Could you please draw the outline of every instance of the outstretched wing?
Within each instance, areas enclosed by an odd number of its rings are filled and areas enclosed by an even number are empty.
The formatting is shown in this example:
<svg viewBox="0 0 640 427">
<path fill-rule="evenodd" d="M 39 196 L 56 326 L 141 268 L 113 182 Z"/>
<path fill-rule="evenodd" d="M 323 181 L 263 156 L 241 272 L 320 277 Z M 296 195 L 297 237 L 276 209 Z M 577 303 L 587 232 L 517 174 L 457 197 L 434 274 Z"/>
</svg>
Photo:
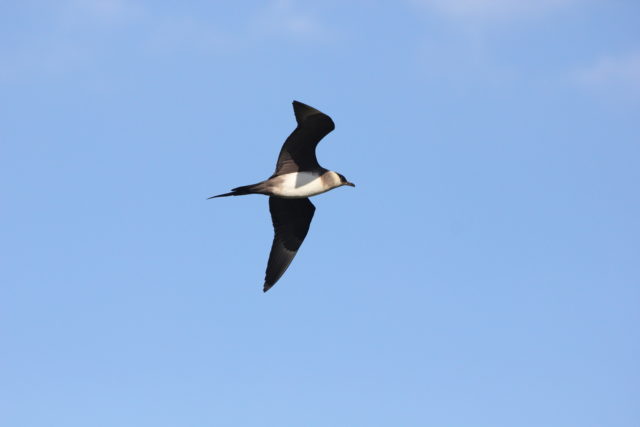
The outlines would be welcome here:
<svg viewBox="0 0 640 427">
<path fill-rule="evenodd" d="M 296 119 L 298 124 L 296 128 L 286 140 L 281 149 L 278 159 L 274 175 L 280 175 L 288 173 L 315 169 L 319 168 L 315 152 L 316 147 L 320 140 L 335 128 L 333 121 L 329 116 L 307 105 L 293 100 L 293 106 Z"/>
<path fill-rule="evenodd" d="M 284 273 L 295 256 L 306 236 L 316 208 L 307 198 L 295 199 L 286 199 L 274 197 L 269 197 L 269 205 L 275 234 L 267 266 L 263 291 L 265 292 L 270 289 Z"/>
</svg>

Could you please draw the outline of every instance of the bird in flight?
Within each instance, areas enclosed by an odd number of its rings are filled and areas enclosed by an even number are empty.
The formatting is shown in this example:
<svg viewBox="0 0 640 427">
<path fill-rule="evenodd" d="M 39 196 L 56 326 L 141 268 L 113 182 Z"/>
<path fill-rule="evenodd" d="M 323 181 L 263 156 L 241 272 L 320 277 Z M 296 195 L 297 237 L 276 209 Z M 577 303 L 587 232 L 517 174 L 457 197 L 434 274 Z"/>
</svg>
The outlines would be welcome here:
<svg viewBox="0 0 640 427">
<path fill-rule="evenodd" d="M 319 141 L 336 127 L 329 116 L 301 102 L 293 101 L 293 107 L 297 126 L 284 143 L 279 154 L 274 174 L 266 180 L 255 184 L 233 188 L 230 192 L 210 197 L 214 198 L 252 194 L 263 194 L 269 196 L 269 205 L 274 231 L 274 237 L 267 265 L 263 292 L 268 291 L 279 280 L 291 263 L 307 234 L 316 208 L 308 198 L 341 186 L 356 186 L 339 173 L 322 168 L 317 161 L 315 150 Z"/>
</svg>

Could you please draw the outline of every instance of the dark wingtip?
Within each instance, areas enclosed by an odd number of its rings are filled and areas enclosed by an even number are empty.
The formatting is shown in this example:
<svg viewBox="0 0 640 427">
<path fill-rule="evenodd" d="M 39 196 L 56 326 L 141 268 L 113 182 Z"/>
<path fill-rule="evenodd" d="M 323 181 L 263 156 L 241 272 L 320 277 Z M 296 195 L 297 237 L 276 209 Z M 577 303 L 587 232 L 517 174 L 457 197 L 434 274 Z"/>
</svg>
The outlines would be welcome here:
<svg viewBox="0 0 640 427">
<path fill-rule="evenodd" d="M 303 121 L 308 117 L 316 114 L 320 114 L 326 116 L 325 114 L 318 110 L 308 105 L 298 101 L 294 100 L 292 103 L 296 120 L 299 124 Z"/>
<path fill-rule="evenodd" d="M 269 284 L 265 282 L 265 283 L 263 287 L 263 292 L 265 293 L 270 289 L 272 288 L 274 284 Z"/>
</svg>

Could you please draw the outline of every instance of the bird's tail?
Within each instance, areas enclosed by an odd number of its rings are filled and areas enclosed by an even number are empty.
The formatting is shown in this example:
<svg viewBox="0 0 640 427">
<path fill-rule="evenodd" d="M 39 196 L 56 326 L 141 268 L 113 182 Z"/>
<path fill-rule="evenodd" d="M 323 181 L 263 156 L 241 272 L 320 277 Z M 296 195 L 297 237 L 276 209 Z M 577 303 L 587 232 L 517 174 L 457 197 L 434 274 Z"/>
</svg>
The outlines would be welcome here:
<svg viewBox="0 0 640 427">
<path fill-rule="evenodd" d="M 243 195 L 260 193 L 260 187 L 262 183 L 247 185 L 234 188 L 230 192 L 209 197 L 208 199 L 223 197 L 234 196 L 238 196 Z"/>
</svg>

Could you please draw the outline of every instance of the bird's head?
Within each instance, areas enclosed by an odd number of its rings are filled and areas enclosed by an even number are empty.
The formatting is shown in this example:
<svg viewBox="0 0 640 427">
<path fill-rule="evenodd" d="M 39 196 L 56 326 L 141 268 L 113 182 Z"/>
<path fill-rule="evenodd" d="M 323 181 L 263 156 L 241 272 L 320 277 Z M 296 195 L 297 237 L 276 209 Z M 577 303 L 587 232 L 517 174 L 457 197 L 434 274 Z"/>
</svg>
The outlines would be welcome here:
<svg viewBox="0 0 640 427">
<path fill-rule="evenodd" d="M 355 187 L 355 184 L 352 183 L 347 180 L 346 177 L 341 174 L 334 172 L 333 173 L 335 176 L 335 185 L 336 187 L 341 186 L 348 186 Z"/>
</svg>

